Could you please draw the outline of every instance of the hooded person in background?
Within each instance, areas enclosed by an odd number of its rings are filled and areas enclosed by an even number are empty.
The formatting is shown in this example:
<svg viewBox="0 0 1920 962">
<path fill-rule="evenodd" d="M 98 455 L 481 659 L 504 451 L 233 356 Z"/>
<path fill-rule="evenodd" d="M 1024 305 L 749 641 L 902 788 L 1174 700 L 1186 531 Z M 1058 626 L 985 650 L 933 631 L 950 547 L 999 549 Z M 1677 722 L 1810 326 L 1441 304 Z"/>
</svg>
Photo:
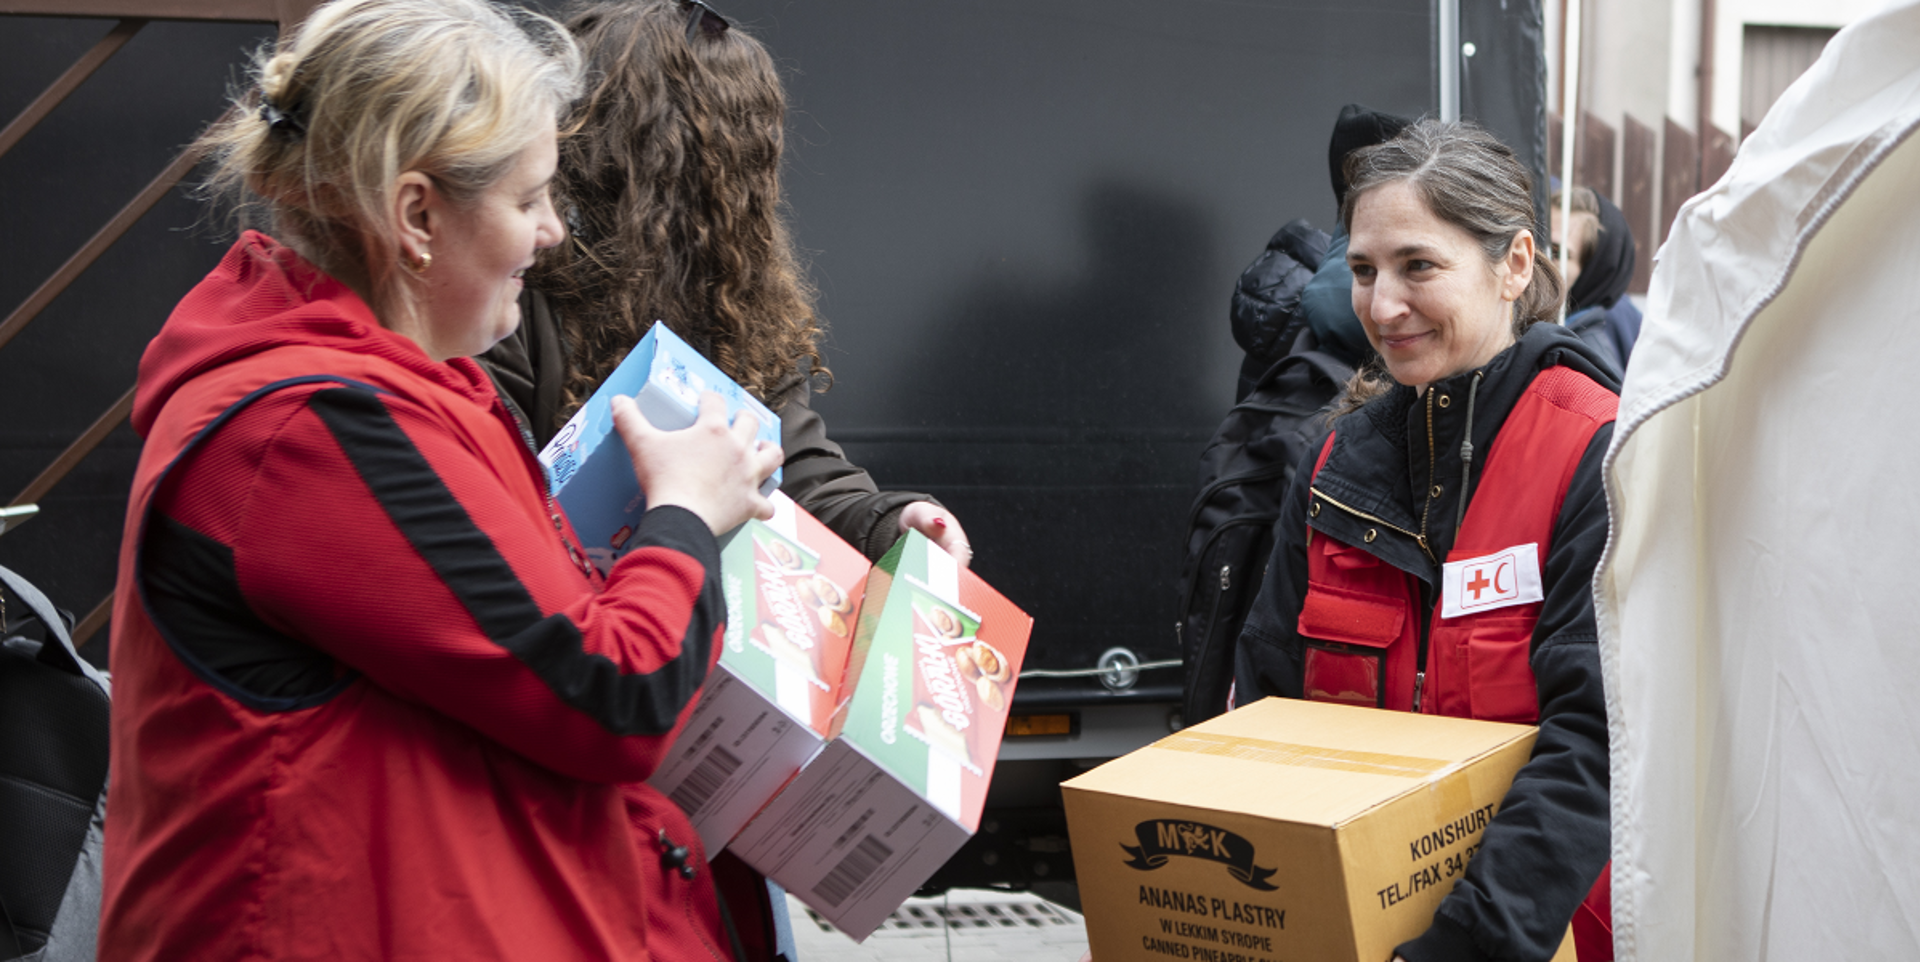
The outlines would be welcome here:
<svg viewBox="0 0 1920 962">
<path fill-rule="evenodd" d="M 1336 227 L 1325 258 L 1302 294 L 1301 309 L 1322 347 L 1356 368 L 1375 353 L 1352 306 L 1351 292 L 1353 275 L 1347 263 L 1348 233 L 1343 222 Z M 1344 210 L 1349 186 L 1345 168 L 1348 157 L 1355 151 L 1390 141 L 1411 123 L 1410 119 L 1349 103 L 1339 114 L 1329 148 L 1328 159 L 1336 209 Z"/>
<path fill-rule="evenodd" d="M 1239 376 L 1235 401 L 1244 400 L 1270 367 L 1295 349 L 1295 341 L 1304 327 L 1314 333 L 1313 347 L 1354 368 L 1374 354 L 1350 302 L 1352 275 L 1345 261 L 1347 234 L 1337 222 L 1331 236 L 1312 227 L 1305 219 L 1297 219 L 1282 227 L 1238 280 L 1229 310 L 1235 339 L 1246 355 Z M 1344 203 L 1347 187 L 1343 164 L 1351 152 L 1389 140 L 1410 123 L 1406 118 L 1376 111 L 1356 103 L 1341 108 L 1329 146 L 1329 167 L 1337 210 Z"/>
<path fill-rule="evenodd" d="M 1604 353 L 1611 353 L 1619 371 L 1624 371 L 1641 324 L 1641 313 L 1626 294 L 1635 272 L 1636 245 L 1623 213 L 1601 194 L 1586 187 L 1574 187 L 1571 193 L 1571 229 L 1561 222 L 1562 194 L 1556 190 L 1550 207 L 1556 260 L 1560 246 L 1567 245 L 1567 281 L 1570 287 L 1565 325 Z"/>
</svg>

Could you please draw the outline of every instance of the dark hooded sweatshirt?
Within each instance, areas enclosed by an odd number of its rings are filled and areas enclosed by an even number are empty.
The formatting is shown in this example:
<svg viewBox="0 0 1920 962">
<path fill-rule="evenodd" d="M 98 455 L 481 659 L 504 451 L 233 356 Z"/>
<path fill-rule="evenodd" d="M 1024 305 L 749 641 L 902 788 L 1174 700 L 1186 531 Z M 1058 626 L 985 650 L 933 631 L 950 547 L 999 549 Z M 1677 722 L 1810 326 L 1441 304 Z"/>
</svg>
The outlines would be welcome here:
<svg viewBox="0 0 1920 962">
<path fill-rule="evenodd" d="M 1599 230 L 1592 248 L 1587 252 L 1578 278 L 1567 294 L 1567 326 L 1599 349 L 1596 353 L 1616 359 L 1616 369 L 1624 371 L 1641 324 L 1641 314 L 1627 295 L 1636 269 L 1636 243 L 1624 215 L 1609 199 L 1597 193 Z"/>
<path fill-rule="evenodd" d="M 1607 862 L 1610 844 L 1607 729 L 1591 584 L 1609 529 L 1600 466 L 1613 430 L 1609 423 L 1595 433 L 1571 481 L 1542 568 L 1545 597 L 1529 650 L 1540 710 L 1539 737 L 1462 879 L 1441 904 L 1430 930 L 1397 950 L 1411 962 L 1466 960 L 1547 960 L 1555 953 L 1576 910 Z M 1452 545 L 1462 496 L 1471 499 L 1496 436 L 1536 372 L 1566 364 L 1617 394 L 1619 380 L 1589 345 L 1558 325 L 1541 323 L 1481 368 L 1437 381 L 1428 388 L 1454 403 L 1431 407 L 1403 384 L 1337 420 L 1335 446 L 1316 477 L 1317 448 L 1302 463 L 1275 525 L 1275 552 L 1238 644 L 1236 698 L 1243 705 L 1266 695 L 1301 697 L 1303 645 L 1296 626 L 1307 589 L 1306 533 L 1309 526 L 1417 577 L 1428 612 L 1439 600 L 1441 565 Z M 1361 535 L 1370 524 L 1340 510 L 1308 515 L 1309 488 L 1406 531 L 1426 531 L 1429 547 L 1383 525 L 1370 544 Z M 1475 452 L 1484 452 L 1462 487 L 1461 440 L 1470 431 Z"/>
</svg>

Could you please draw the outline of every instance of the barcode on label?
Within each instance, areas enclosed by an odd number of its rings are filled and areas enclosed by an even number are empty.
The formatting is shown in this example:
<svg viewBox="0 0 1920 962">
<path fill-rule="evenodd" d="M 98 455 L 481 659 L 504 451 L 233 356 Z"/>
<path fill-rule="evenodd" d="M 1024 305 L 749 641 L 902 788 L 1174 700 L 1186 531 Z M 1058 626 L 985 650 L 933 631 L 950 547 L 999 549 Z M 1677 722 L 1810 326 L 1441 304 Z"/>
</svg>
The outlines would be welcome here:
<svg viewBox="0 0 1920 962">
<path fill-rule="evenodd" d="M 741 760 L 722 747 L 716 745 L 697 766 L 693 772 L 670 794 L 670 799 L 691 817 L 697 814 L 699 810 L 740 766 Z"/>
<path fill-rule="evenodd" d="M 893 850 L 871 835 L 866 835 L 812 891 L 828 905 L 835 908 L 871 876 L 873 872 L 891 856 Z"/>
</svg>

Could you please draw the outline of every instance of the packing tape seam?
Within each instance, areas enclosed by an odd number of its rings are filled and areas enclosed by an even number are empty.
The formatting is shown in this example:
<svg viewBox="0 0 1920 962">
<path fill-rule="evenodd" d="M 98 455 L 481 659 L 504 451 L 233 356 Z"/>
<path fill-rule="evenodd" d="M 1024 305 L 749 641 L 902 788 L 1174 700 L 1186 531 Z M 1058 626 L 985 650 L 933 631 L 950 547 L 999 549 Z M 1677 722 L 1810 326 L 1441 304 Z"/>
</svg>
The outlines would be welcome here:
<svg viewBox="0 0 1920 962">
<path fill-rule="evenodd" d="M 1240 737 L 1227 737 L 1193 733 L 1179 733 L 1153 743 L 1154 748 L 1298 767 L 1327 769 L 1414 779 L 1429 779 L 1457 765 L 1455 761 L 1380 753 L 1344 750 L 1324 747 Z"/>
</svg>

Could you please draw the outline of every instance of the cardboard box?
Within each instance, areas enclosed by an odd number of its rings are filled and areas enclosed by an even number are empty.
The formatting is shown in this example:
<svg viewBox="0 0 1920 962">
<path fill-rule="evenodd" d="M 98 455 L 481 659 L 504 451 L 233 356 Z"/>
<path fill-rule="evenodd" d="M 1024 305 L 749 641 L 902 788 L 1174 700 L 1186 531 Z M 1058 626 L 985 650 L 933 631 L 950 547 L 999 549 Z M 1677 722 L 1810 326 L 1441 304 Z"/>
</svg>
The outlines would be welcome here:
<svg viewBox="0 0 1920 962">
<path fill-rule="evenodd" d="M 1184 730 L 1062 784 L 1090 952 L 1099 961 L 1191 959 L 1206 962 L 1388 962 L 1395 946 L 1426 931 L 1439 902 L 1459 878 L 1517 771 L 1529 756 L 1537 730 L 1524 726 L 1271 698 Z M 1560 955 L 1572 959 L 1570 939 Z"/>
<path fill-rule="evenodd" d="M 614 432 L 610 404 L 613 396 L 631 396 L 652 425 L 663 430 L 678 430 L 693 424 L 702 391 L 714 391 L 726 401 L 729 419 L 745 408 L 760 421 L 758 438 L 778 446 L 782 440 L 779 417 L 658 321 L 538 456 L 550 475 L 553 494 L 565 511 L 588 556 L 604 575 L 623 554 L 646 506 L 625 445 Z M 778 469 L 761 489 L 769 496 L 779 487 L 782 474 Z"/>
<path fill-rule="evenodd" d="M 856 940 L 864 940 L 977 830 L 1032 620 L 917 531 L 903 538 L 871 571 L 848 674 L 853 692 L 833 738 L 730 844 L 734 852 Z"/>
<path fill-rule="evenodd" d="M 866 558 L 782 494 L 774 493 L 775 516 L 767 522 L 750 520 L 721 541 L 721 576 L 727 614 L 722 653 L 685 728 L 649 782 L 688 813 L 711 859 L 825 743 L 845 693 L 843 684 L 870 565 Z"/>
</svg>

